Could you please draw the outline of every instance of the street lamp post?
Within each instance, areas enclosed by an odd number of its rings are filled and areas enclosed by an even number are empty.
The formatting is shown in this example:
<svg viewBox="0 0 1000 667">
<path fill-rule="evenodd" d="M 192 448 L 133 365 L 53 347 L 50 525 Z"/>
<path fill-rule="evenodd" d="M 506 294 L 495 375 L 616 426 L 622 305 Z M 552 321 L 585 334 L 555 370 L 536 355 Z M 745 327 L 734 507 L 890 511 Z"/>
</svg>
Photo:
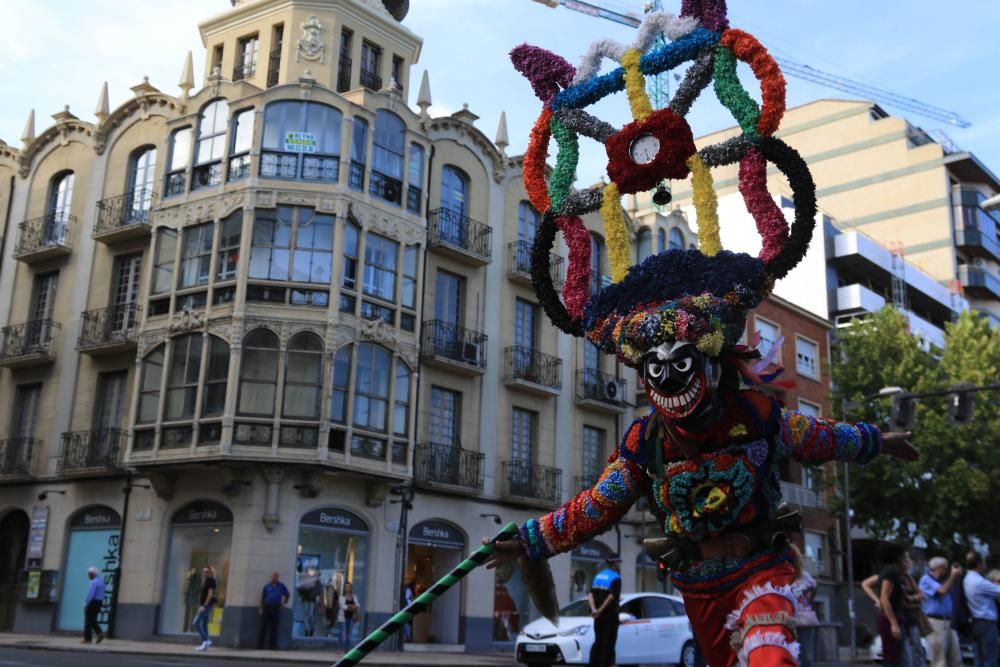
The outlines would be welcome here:
<svg viewBox="0 0 1000 667">
<path fill-rule="evenodd" d="M 854 569 L 853 548 L 851 530 L 851 504 L 849 463 L 844 462 L 844 497 L 845 547 L 847 559 L 847 582 L 850 650 L 852 660 L 857 658 L 856 622 L 856 615 L 854 593 Z M 847 421 L 849 411 L 877 398 L 899 395 L 905 391 L 900 387 L 892 387 L 884 387 L 876 393 L 855 401 L 848 401 L 846 398 L 842 399 L 842 420 Z"/>
<path fill-rule="evenodd" d="M 129 502 L 132 489 L 137 488 L 150 489 L 150 485 L 132 484 L 132 470 L 126 473 L 126 481 L 122 490 L 124 497 L 121 527 L 119 534 L 119 540 L 118 561 L 113 576 L 113 585 L 108 623 L 108 637 L 115 638 L 117 615 L 117 609 L 121 583 L 123 552 L 124 554 L 127 523 L 129 511 Z"/>
</svg>

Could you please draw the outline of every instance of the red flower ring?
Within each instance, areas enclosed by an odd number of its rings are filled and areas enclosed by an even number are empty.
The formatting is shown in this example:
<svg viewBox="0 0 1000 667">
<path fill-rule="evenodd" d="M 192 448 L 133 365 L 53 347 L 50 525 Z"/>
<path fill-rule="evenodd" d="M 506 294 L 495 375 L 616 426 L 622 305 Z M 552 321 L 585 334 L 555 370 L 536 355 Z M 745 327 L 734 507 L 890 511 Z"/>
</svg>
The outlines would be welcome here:
<svg viewBox="0 0 1000 667">
<path fill-rule="evenodd" d="M 643 121 L 636 121 L 628 124 L 606 140 L 606 150 L 609 158 L 608 175 L 622 193 L 634 193 L 654 189 L 662 179 L 682 179 L 688 177 L 689 169 L 686 162 L 696 151 L 692 131 L 684 119 L 667 107 L 653 113 Z M 637 162 L 632 153 L 633 143 L 649 135 L 655 139 L 655 156 L 651 155 L 649 160 L 641 163 Z"/>
<path fill-rule="evenodd" d="M 529 144 L 525 154 L 523 172 L 523 180 L 532 206 L 538 211 L 543 214 L 549 210 L 551 203 L 545 173 L 545 165 L 551 133 L 550 124 L 553 113 L 548 107 L 544 107 L 531 131 Z"/>
</svg>

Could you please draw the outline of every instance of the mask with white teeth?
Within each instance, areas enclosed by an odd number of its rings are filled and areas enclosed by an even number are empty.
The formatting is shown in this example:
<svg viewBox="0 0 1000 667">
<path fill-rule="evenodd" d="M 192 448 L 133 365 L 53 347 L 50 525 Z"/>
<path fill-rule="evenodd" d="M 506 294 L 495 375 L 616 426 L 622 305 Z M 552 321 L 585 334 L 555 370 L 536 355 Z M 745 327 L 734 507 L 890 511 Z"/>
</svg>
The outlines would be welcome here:
<svg viewBox="0 0 1000 667">
<path fill-rule="evenodd" d="M 667 342 L 647 351 L 642 360 L 642 374 L 650 404 L 662 417 L 690 428 L 706 426 L 717 420 L 721 411 L 721 405 L 717 393 L 721 372 L 719 360 L 703 353 L 691 342 Z"/>
</svg>

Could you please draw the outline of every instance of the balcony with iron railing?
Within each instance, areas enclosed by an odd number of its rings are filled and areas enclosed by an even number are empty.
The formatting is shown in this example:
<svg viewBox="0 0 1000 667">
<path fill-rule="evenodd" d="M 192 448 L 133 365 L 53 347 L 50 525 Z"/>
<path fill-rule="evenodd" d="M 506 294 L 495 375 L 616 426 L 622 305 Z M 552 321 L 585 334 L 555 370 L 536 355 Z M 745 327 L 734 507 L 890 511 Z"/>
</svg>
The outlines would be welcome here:
<svg viewBox="0 0 1000 667">
<path fill-rule="evenodd" d="M 70 473 L 104 471 L 111 471 L 119 469 L 120 454 L 124 451 L 127 432 L 116 428 L 64 433 L 62 437 L 62 454 L 58 463 L 59 473 Z"/>
<path fill-rule="evenodd" d="M 561 470 L 553 467 L 531 464 L 514 460 L 501 461 L 501 495 L 506 501 L 536 506 L 551 507 L 558 505 L 561 499 Z"/>
<path fill-rule="evenodd" d="M 456 211 L 445 208 L 437 208 L 428 214 L 428 248 L 435 249 L 473 266 L 482 266 L 490 262 L 492 250 L 492 230 L 488 225 L 474 220 Z"/>
<path fill-rule="evenodd" d="M 281 53 L 280 49 L 273 50 L 269 57 L 268 75 L 267 76 L 266 86 L 269 88 L 276 86 L 279 80 L 279 76 L 281 59 Z"/>
<path fill-rule="evenodd" d="M 19 224 L 19 237 L 13 253 L 15 259 L 28 263 L 36 263 L 68 255 L 71 251 L 69 236 L 76 221 L 75 216 L 62 212 L 54 212 L 32 220 L 24 221 Z"/>
<path fill-rule="evenodd" d="M 381 76 L 376 72 L 366 69 L 362 67 L 360 71 L 360 78 L 359 80 L 361 85 L 373 91 L 381 91 L 383 82 Z"/>
<path fill-rule="evenodd" d="M 60 325 L 48 318 L 4 327 L 0 331 L 2 338 L 0 345 L 0 367 L 19 368 L 47 365 L 55 362 L 55 333 Z"/>
<path fill-rule="evenodd" d="M 248 62 L 243 62 L 238 64 L 234 67 L 232 81 L 235 82 L 252 79 L 255 75 L 256 71 L 256 61 L 255 60 Z"/>
<path fill-rule="evenodd" d="M 424 487 L 442 489 L 475 495 L 479 494 L 483 491 L 485 457 L 483 453 L 465 450 L 457 443 L 450 445 L 431 443 L 421 443 L 416 446 L 414 452 L 414 479 L 417 484 Z"/>
<path fill-rule="evenodd" d="M 420 350 L 421 358 L 427 363 L 465 375 L 482 375 L 486 369 L 486 353 L 487 335 L 441 320 L 431 320 L 423 323 Z"/>
<path fill-rule="evenodd" d="M 781 493 L 784 500 L 790 504 L 801 508 L 816 509 L 822 509 L 826 507 L 826 500 L 823 494 L 816 490 L 803 485 L 785 481 L 781 481 L 780 484 Z"/>
<path fill-rule="evenodd" d="M 351 85 L 352 58 L 342 55 L 341 55 L 338 67 L 337 84 L 337 92 L 342 93 L 348 91 Z"/>
<path fill-rule="evenodd" d="M 141 307 L 135 303 L 112 306 L 108 308 L 86 311 L 81 314 L 81 329 L 77 344 L 78 350 L 95 356 L 135 351 Z"/>
<path fill-rule="evenodd" d="M 625 380 L 592 368 L 585 368 L 576 370 L 576 401 L 578 405 L 605 412 L 620 414 L 624 412 L 627 406 L 627 389 Z"/>
<path fill-rule="evenodd" d="M 147 188 L 138 188 L 119 196 L 107 198 L 97 203 L 97 218 L 92 235 L 94 239 L 109 244 L 149 237 L 151 230 L 150 210 L 157 204 L 158 194 Z"/>
<path fill-rule="evenodd" d="M 259 172 L 262 178 L 284 179 L 318 183 L 338 183 L 340 161 L 338 155 L 307 153 L 288 152 L 265 149 L 261 151 Z"/>
<path fill-rule="evenodd" d="M 359 191 L 364 191 L 365 173 L 365 164 L 354 160 L 351 160 L 349 164 L 348 181 L 348 186 L 352 189 Z"/>
<path fill-rule="evenodd" d="M 384 174 L 372 168 L 369 175 L 369 193 L 373 196 L 396 205 L 400 207 L 402 200 L 402 182 L 394 177 Z"/>
<path fill-rule="evenodd" d="M 417 215 L 421 214 L 423 197 L 421 188 L 410 184 L 407 187 L 406 207 L 409 212 Z"/>
<path fill-rule="evenodd" d="M 960 264 L 957 269 L 958 278 L 965 293 L 974 298 L 1000 299 L 1000 279 L 993 275 L 986 266 L 982 266 L 966 264 Z"/>
<path fill-rule="evenodd" d="M 513 346 L 505 348 L 504 359 L 504 381 L 506 386 L 544 397 L 555 396 L 560 393 L 562 386 L 562 360 L 556 357 L 528 347 Z"/>
<path fill-rule="evenodd" d="M 33 438 L 15 437 L 0 441 L 0 478 L 24 478 L 34 476 L 34 462 L 41 445 L 41 441 Z"/>
<path fill-rule="evenodd" d="M 531 285 L 531 265 L 532 243 L 526 240 L 519 240 L 508 243 L 508 275 L 511 280 L 529 286 Z M 564 262 L 563 258 L 555 254 L 550 254 L 550 275 L 554 285 L 558 287 L 562 285 L 563 279 L 563 268 Z"/>
</svg>

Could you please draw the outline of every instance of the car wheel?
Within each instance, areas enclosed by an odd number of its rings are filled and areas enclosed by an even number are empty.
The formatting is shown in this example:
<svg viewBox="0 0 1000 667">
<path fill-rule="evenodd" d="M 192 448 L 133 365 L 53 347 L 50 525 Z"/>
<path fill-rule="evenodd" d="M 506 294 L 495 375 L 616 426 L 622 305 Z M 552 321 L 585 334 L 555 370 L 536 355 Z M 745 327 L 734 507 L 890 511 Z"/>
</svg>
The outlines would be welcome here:
<svg viewBox="0 0 1000 667">
<path fill-rule="evenodd" d="M 693 642 L 687 642 L 682 649 L 679 663 L 681 667 L 698 667 L 698 653 L 697 648 Z"/>
</svg>

